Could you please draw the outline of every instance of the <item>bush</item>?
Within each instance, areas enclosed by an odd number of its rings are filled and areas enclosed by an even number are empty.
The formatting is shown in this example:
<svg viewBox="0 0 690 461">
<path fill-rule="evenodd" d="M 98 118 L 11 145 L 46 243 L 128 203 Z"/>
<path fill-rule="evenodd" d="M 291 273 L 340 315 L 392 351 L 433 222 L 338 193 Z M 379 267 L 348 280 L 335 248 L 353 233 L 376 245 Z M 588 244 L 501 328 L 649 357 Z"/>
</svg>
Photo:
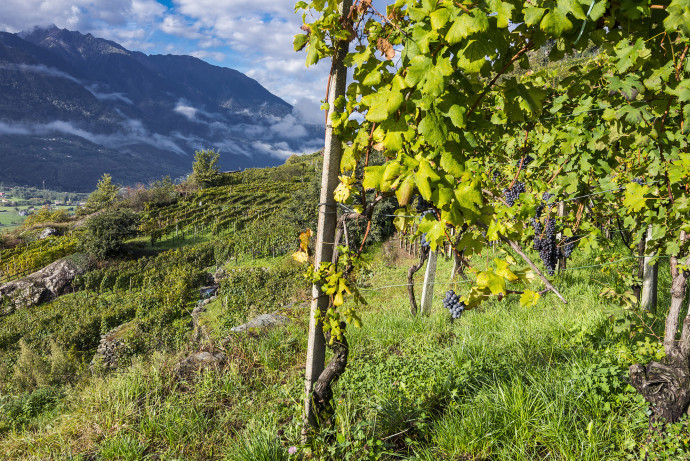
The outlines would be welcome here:
<svg viewBox="0 0 690 461">
<path fill-rule="evenodd" d="M 126 210 L 113 211 L 105 212 L 90 218 L 85 225 L 85 232 L 82 243 L 83 250 L 97 259 L 101 259 L 118 254 L 125 239 L 135 236 L 137 232 L 138 220 L 137 215 L 130 211 Z"/>
<path fill-rule="evenodd" d="M 309 283 L 303 276 L 303 267 L 291 260 L 287 260 L 283 265 L 271 269 L 255 268 L 238 270 L 229 273 L 228 277 L 222 280 L 219 295 L 223 305 L 223 323 L 227 328 L 231 328 L 255 315 L 272 312 L 288 303 L 301 300 L 308 296 Z"/>
</svg>

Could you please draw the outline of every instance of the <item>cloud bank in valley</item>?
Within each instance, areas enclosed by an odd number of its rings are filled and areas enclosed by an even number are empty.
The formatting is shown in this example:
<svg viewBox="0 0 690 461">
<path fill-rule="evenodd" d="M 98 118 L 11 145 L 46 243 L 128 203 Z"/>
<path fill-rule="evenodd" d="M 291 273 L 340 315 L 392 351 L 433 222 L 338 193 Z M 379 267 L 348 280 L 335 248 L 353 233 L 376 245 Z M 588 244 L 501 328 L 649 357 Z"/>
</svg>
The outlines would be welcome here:
<svg viewBox="0 0 690 461">
<path fill-rule="evenodd" d="M 292 46 L 293 35 L 300 33 L 301 16 L 294 13 L 294 1 L 257 0 L 33 0 L 3 0 L 0 4 L 0 30 L 16 32 L 50 24 L 115 41 L 130 49 L 156 54 L 189 54 L 216 64 L 234 68 L 255 79 L 270 91 L 293 105 L 304 99 L 314 104 L 308 108 L 314 118 L 319 115 L 318 106 L 325 93 L 328 63 L 321 63 L 309 69 L 305 68 L 303 53 L 295 53 Z M 95 97 L 107 98 L 107 94 L 97 90 Z M 113 99 L 119 95 L 111 94 Z"/>
</svg>

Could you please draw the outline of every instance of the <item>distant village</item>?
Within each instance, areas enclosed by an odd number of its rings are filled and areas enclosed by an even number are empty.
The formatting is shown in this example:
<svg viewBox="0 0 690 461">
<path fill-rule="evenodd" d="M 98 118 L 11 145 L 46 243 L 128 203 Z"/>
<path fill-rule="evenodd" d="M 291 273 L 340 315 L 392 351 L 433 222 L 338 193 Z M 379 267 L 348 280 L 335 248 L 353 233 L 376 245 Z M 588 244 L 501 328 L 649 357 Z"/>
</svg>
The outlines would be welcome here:
<svg viewBox="0 0 690 461">
<path fill-rule="evenodd" d="M 65 209 L 70 213 L 74 212 L 78 206 L 83 205 L 88 194 L 84 194 L 54 191 L 29 187 L 9 187 L 0 185 L 0 227 L 14 227 L 21 224 L 24 218 L 34 213 L 43 208 L 51 210 L 60 208 Z"/>
</svg>

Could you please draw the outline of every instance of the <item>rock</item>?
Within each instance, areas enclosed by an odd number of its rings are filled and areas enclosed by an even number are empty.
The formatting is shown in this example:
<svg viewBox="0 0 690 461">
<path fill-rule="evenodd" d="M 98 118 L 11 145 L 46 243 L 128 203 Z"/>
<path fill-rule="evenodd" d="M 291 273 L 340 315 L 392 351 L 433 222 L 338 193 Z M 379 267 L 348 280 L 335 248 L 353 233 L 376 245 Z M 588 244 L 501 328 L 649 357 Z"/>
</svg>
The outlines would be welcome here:
<svg viewBox="0 0 690 461">
<path fill-rule="evenodd" d="M 253 329 L 260 329 L 272 327 L 288 323 L 291 321 L 289 317 L 277 314 L 262 314 L 242 325 L 231 328 L 231 331 L 236 332 L 242 332 Z"/>
<path fill-rule="evenodd" d="M 51 236 L 57 235 L 57 230 L 51 227 L 46 227 L 41 233 L 38 237 L 38 239 L 45 239 Z"/>
<path fill-rule="evenodd" d="M 201 287 L 200 290 L 200 297 L 203 299 L 207 299 L 216 296 L 219 287 L 216 285 L 212 286 Z"/>
<path fill-rule="evenodd" d="M 126 344 L 117 335 L 129 324 L 123 324 L 111 330 L 104 335 L 101 335 L 101 339 L 96 353 L 92 359 L 90 366 L 92 369 L 97 365 L 106 370 L 112 370 L 116 369 L 123 364 L 123 355 L 128 349 Z"/>
<path fill-rule="evenodd" d="M 0 315 L 7 315 L 13 313 L 16 309 L 33 306 L 52 300 L 61 295 L 72 292 L 72 282 L 77 275 L 83 273 L 82 269 L 69 259 L 61 259 L 36 272 L 24 278 L 10 282 L 0 286 L 0 304 L 2 308 Z"/>
<path fill-rule="evenodd" d="M 228 277 L 228 273 L 227 270 L 221 267 L 217 269 L 215 273 L 213 275 L 214 283 L 216 284 L 220 283 L 220 281 Z"/>
<path fill-rule="evenodd" d="M 199 352 L 194 352 L 179 361 L 174 368 L 175 375 L 182 380 L 189 380 L 194 378 L 198 372 L 200 370 L 212 367 L 218 367 L 224 365 L 227 358 L 225 353 L 219 351 L 213 352 L 201 351 Z"/>
</svg>

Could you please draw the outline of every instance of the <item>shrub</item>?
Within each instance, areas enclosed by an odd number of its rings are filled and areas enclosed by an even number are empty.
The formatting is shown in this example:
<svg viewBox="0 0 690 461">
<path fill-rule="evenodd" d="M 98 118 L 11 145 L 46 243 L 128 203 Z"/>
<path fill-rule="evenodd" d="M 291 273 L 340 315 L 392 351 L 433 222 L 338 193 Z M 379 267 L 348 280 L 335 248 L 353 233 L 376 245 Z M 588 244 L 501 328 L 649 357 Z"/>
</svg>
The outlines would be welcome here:
<svg viewBox="0 0 690 461">
<path fill-rule="evenodd" d="M 85 225 L 85 232 L 82 243 L 83 250 L 97 259 L 101 259 L 118 254 L 125 239 L 135 236 L 137 232 L 138 219 L 137 215 L 130 211 L 126 210 L 113 211 L 105 212 L 90 218 Z"/>
</svg>

